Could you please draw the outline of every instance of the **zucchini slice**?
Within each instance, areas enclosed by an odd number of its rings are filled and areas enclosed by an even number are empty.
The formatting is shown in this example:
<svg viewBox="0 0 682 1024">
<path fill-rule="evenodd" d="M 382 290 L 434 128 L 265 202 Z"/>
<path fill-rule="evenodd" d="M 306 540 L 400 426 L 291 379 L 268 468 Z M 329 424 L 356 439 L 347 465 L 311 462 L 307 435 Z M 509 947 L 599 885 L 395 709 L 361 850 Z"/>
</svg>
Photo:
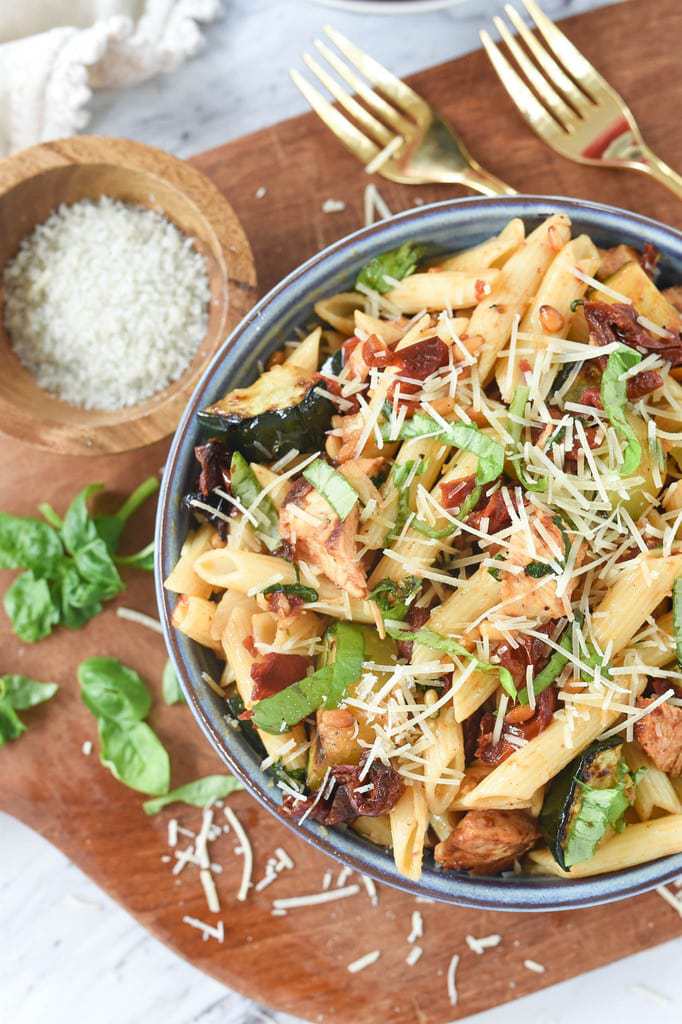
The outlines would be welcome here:
<svg viewBox="0 0 682 1024">
<path fill-rule="evenodd" d="M 239 450 L 248 460 L 261 463 L 275 460 L 295 448 L 302 453 L 322 449 L 335 409 L 333 403 L 317 390 L 322 387 L 317 374 L 288 363 L 274 366 L 263 374 L 249 387 L 236 389 L 199 413 L 199 422 L 211 432 L 220 432 L 231 446 Z"/>
<path fill-rule="evenodd" d="M 567 871 L 575 864 L 590 859 L 601 842 L 623 826 L 623 816 L 634 798 L 634 781 L 622 756 L 622 740 L 616 736 L 606 740 L 594 742 L 556 777 L 546 794 L 539 820 L 540 828 L 550 850 L 560 867 Z"/>
</svg>

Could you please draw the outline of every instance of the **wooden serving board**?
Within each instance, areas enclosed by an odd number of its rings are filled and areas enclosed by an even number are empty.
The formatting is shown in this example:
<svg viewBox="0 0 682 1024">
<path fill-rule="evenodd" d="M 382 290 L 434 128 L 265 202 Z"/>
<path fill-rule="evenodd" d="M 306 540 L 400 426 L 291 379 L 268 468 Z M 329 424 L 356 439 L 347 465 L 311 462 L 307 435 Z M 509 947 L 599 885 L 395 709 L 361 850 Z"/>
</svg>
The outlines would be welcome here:
<svg viewBox="0 0 682 1024">
<path fill-rule="evenodd" d="M 436 1024 L 466 1016 L 682 934 L 680 918 L 654 893 L 610 907 L 537 915 L 505 914 L 420 904 L 425 924 L 422 960 L 412 968 L 404 966 L 414 898 L 383 888 L 376 908 L 364 893 L 328 906 L 298 909 L 281 918 L 271 916 L 272 898 L 319 891 L 325 871 L 335 866 L 262 811 L 246 793 L 230 799 L 252 841 L 257 880 L 276 845 L 284 846 L 297 865 L 266 890 L 235 902 L 242 864 L 230 835 L 215 842 L 211 856 L 225 867 L 217 882 L 224 911 L 209 915 L 193 866 L 175 878 L 165 863 L 168 812 L 151 819 L 143 816 L 140 796 L 120 785 L 99 765 L 96 752 L 87 758 L 80 750 L 84 739 L 96 740 L 94 721 L 79 700 L 74 671 L 82 657 L 113 654 L 145 675 L 157 698 L 151 720 L 172 755 L 174 785 L 221 768 L 184 706 L 164 707 L 160 698 L 160 675 L 166 657 L 160 637 L 117 618 L 111 605 L 79 634 L 61 631 L 34 647 L 17 644 L 0 612 L 1 672 L 24 672 L 62 684 L 56 699 L 24 715 L 31 728 L 20 740 L 0 750 L 0 807 L 47 837 L 169 947 L 226 984 L 270 1006 L 328 1024 Z M 262 291 L 319 248 L 360 225 L 365 174 L 312 115 L 300 117 L 198 156 L 193 162 L 213 179 L 238 212 L 253 247 Z M 412 84 L 454 121 L 484 165 L 527 192 L 575 195 L 620 205 L 682 226 L 682 205 L 658 185 L 633 174 L 577 167 L 555 156 L 525 129 L 480 52 L 415 76 Z M 652 147 L 674 166 L 682 168 L 682 138 L 677 121 L 682 98 L 677 41 L 682 37 L 682 7 L 677 0 L 636 0 L 570 20 L 566 28 L 576 43 L 630 101 Z M 166 443 L 126 455 L 87 459 L 51 456 L 8 440 L 0 448 L 0 507 L 21 514 L 33 513 L 37 502 L 49 499 L 59 510 L 86 483 L 101 479 L 117 499 L 164 462 Z M 381 191 L 393 210 L 458 194 L 452 187 L 412 189 L 381 183 Z M 150 578 L 130 573 L 128 589 L 118 602 L 152 614 L 155 610 Z M 207 941 L 181 921 L 184 915 L 225 922 L 225 944 Z M 458 1007 L 449 1005 L 445 975 L 452 953 L 461 953 Z M 502 944 L 480 957 L 467 950 L 465 935 L 501 934 Z M 131 551 L 151 536 L 152 509 L 146 509 L 129 530 Z M 347 974 L 346 965 L 374 948 L 384 950 L 378 964 L 356 975 Z M 325 216 L 320 208 L 329 197 L 346 201 L 346 211 Z M 177 808 L 181 822 L 196 829 L 199 811 Z M 532 974 L 522 966 L 527 957 L 546 965 L 545 974 Z M 254 193 L 261 184 L 268 190 L 260 201 Z M 10 574 L 0 574 L 3 591 Z"/>
</svg>

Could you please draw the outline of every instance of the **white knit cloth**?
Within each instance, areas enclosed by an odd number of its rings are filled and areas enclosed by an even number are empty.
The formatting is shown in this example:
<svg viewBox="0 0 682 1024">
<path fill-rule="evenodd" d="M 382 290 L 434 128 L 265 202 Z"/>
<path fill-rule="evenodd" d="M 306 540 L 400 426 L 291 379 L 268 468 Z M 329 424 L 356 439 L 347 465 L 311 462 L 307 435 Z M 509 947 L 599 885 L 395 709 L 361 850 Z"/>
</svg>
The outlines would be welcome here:
<svg viewBox="0 0 682 1024">
<path fill-rule="evenodd" d="M 221 0 L 0 0 L 0 156 L 42 141 L 74 134 L 85 126 L 89 118 L 87 107 L 92 89 L 119 87 L 139 83 L 161 72 L 171 71 L 199 50 L 203 40 L 198 23 L 212 21 L 220 12 Z"/>
</svg>

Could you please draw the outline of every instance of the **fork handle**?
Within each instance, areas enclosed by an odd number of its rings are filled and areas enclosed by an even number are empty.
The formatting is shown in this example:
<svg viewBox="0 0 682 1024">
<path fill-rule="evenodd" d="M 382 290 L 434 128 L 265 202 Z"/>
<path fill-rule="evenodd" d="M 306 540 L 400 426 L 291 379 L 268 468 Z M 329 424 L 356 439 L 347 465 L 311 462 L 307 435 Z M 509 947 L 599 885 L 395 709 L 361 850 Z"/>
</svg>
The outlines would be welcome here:
<svg viewBox="0 0 682 1024">
<path fill-rule="evenodd" d="M 637 168 L 650 176 L 669 189 L 678 198 L 682 199 L 682 176 L 674 170 L 656 155 L 645 143 L 638 152 Z"/>
</svg>

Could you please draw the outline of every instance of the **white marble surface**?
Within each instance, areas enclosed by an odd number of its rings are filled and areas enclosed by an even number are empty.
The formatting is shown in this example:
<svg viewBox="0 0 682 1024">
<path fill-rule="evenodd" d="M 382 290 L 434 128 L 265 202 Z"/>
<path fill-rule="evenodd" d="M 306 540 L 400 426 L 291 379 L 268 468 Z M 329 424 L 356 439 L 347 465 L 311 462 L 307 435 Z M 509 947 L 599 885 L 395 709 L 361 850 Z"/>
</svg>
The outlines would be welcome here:
<svg viewBox="0 0 682 1024">
<path fill-rule="evenodd" d="M 0 1024 L 139 1024 L 259 1024 L 267 1020 L 289 1021 L 249 1002 L 193 969 L 155 941 L 46 842 L 16 822 L 0 814 Z M 467 0 L 451 10 L 392 20 L 333 11 L 301 0 L 224 0 L 224 18 L 208 30 L 206 50 L 176 74 L 124 92 L 97 95 L 90 131 L 136 138 L 186 156 L 306 109 L 285 73 L 324 24 L 330 20 L 402 75 L 475 48 L 478 30 L 501 5 L 494 0 Z M 682 988 L 679 965 L 682 941 L 677 941 L 471 1019 L 471 1024 L 591 1024 L 605 1018 L 624 1024 L 641 1024 L 642 1017 L 660 1024 L 678 1024 L 682 1018 Z M 544 8 L 555 16 L 603 6 L 594 0 L 544 0 Z"/>
</svg>

